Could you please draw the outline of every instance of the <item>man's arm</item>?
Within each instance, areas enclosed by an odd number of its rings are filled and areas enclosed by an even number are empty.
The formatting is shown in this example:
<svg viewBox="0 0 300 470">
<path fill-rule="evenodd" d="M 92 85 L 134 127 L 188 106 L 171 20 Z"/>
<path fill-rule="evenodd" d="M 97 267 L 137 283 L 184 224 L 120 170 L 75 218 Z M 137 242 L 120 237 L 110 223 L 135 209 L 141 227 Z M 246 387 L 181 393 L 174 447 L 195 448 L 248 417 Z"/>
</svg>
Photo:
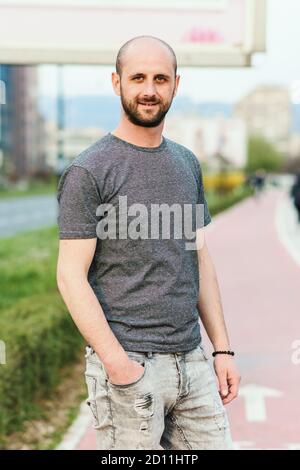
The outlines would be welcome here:
<svg viewBox="0 0 300 470">
<path fill-rule="evenodd" d="M 143 367 L 135 361 L 130 360 L 125 351 L 113 333 L 105 317 L 103 310 L 88 281 L 88 271 L 94 255 L 96 246 L 97 238 L 90 239 L 72 239 L 60 240 L 59 245 L 59 251 L 57 267 L 57 282 L 58 288 L 69 311 L 76 325 L 83 336 L 96 352 L 101 360 L 109 376 L 110 381 L 116 384 L 126 384 L 134 382 L 140 378 L 143 372 Z"/>
<path fill-rule="evenodd" d="M 216 272 L 205 241 L 205 237 L 204 228 L 197 231 L 197 248 L 199 267 L 199 276 L 200 292 L 198 302 L 198 309 L 200 318 L 210 340 L 215 350 L 230 350 L 230 343 L 223 313 L 221 298 Z M 226 355 L 216 355 L 214 362 L 214 366 L 218 380 L 219 388 L 224 404 L 227 404 L 237 396 L 240 377 L 232 356 Z"/>
</svg>

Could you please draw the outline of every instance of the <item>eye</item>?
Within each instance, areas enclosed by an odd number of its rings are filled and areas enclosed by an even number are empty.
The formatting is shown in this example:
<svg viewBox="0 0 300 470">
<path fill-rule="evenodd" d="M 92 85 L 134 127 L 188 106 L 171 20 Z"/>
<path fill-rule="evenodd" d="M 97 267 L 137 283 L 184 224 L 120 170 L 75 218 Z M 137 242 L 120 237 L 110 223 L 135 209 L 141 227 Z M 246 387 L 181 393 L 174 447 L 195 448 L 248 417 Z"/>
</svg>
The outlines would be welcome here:
<svg viewBox="0 0 300 470">
<path fill-rule="evenodd" d="M 156 79 L 159 81 L 165 81 L 166 80 L 165 77 L 157 77 Z"/>
<path fill-rule="evenodd" d="M 136 80 L 134 81 L 139 80 L 143 79 L 143 77 L 141 76 L 137 76 L 139 77 L 134 77 L 133 80 Z"/>
</svg>

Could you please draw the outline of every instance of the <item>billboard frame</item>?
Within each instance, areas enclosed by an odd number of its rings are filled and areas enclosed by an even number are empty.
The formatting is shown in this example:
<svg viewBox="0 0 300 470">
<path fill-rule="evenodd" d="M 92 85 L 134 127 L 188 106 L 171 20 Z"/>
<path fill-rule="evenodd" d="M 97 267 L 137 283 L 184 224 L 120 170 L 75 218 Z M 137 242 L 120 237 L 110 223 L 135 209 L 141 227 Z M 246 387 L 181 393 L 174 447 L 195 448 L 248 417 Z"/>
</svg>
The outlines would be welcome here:
<svg viewBox="0 0 300 470">
<path fill-rule="evenodd" d="M 265 51 L 266 43 L 266 0 L 245 0 L 245 10 L 246 20 L 244 32 L 243 45 L 236 46 L 220 45 L 208 45 L 190 44 L 186 46 L 178 44 L 174 47 L 178 60 L 179 67 L 251 67 L 251 57 L 253 53 Z M 22 46 L 16 42 L 3 43 L 0 39 L 0 63 L 13 64 L 62 64 L 111 65 L 118 49 L 116 44 L 107 45 L 103 47 L 97 47 L 93 44 L 86 44 L 82 47 L 66 42 L 62 44 L 53 42 L 41 46 L 28 42 L 22 42 Z M 28 2 L 13 0 L 11 2 L 0 0 L 0 12 L 2 7 L 30 7 L 39 6 L 55 8 L 72 8 L 76 6 L 82 8 L 104 8 L 104 3 L 88 0 L 83 4 L 82 0 L 61 1 L 54 4 L 46 0 L 45 2 L 30 0 Z M 139 9 L 157 9 L 156 3 L 149 8 L 148 3 L 139 3 Z M 218 8 L 225 8 L 230 0 L 218 0 Z M 117 1 L 109 7 L 119 9 L 121 1 Z M 203 0 L 201 9 L 206 10 L 204 6 L 208 4 L 207 0 Z M 127 0 L 128 5 L 135 5 L 139 2 Z M 184 3 L 185 7 L 194 2 L 188 1 Z"/>
</svg>

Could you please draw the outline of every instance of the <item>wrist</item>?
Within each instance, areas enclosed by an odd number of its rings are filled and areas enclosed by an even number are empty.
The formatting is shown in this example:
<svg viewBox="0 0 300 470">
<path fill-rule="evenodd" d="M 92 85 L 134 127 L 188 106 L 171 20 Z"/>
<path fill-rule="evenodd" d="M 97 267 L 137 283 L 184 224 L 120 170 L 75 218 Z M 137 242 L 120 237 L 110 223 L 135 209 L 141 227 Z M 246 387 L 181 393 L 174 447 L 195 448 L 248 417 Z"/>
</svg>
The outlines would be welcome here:
<svg viewBox="0 0 300 470">
<path fill-rule="evenodd" d="M 230 350 L 215 350 L 212 354 L 213 357 L 215 357 L 219 355 L 233 357 L 235 355 L 234 351 Z"/>
<path fill-rule="evenodd" d="M 225 338 L 218 340 L 212 343 L 215 351 L 227 350 L 231 350 L 230 344 L 228 339 L 223 339 Z"/>
<path fill-rule="evenodd" d="M 122 349 L 115 353 L 116 354 L 111 354 L 102 360 L 105 369 L 109 375 L 112 375 L 119 371 L 119 370 L 126 369 L 130 360 L 126 352 Z"/>
<path fill-rule="evenodd" d="M 219 345 L 214 345 L 214 351 L 230 351 L 231 349 L 230 345 L 228 344 L 217 344 Z"/>
</svg>

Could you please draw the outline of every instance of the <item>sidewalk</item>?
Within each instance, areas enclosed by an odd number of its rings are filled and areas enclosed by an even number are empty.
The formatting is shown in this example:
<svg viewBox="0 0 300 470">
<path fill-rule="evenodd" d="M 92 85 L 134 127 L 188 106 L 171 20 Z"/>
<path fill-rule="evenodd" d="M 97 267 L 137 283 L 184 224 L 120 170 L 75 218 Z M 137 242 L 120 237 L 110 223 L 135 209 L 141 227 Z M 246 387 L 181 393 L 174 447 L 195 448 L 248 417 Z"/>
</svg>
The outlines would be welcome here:
<svg viewBox="0 0 300 470">
<path fill-rule="evenodd" d="M 290 228 L 292 212 L 283 190 L 271 189 L 258 201 L 250 198 L 216 217 L 207 228 L 207 243 L 218 274 L 226 320 L 230 335 L 232 348 L 236 351 L 236 360 L 242 374 L 242 384 L 239 397 L 227 407 L 234 442 L 237 449 L 300 449 L 300 408 L 299 403 L 300 365 L 292 362 L 293 344 L 298 339 L 300 348 L 299 314 L 300 308 L 300 264 L 292 255 L 298 252 L 297 244 L 299 240 L 296 230 Z M 81 427 L 70 430 L 68 440 L 64 440 L 59 448 L 82 449 L 96 449 L 95 431 L 91 428 L 91 421 L 87 414 L 85 421 L 81 414 Z M 292 251 L 285 246 L 287 239 L 293 247 Z M 207 349 L 211 349 L 205 334 L 203 334 Z M 289 229 L 293 236 L 288 236 Z"/>
</svg>

